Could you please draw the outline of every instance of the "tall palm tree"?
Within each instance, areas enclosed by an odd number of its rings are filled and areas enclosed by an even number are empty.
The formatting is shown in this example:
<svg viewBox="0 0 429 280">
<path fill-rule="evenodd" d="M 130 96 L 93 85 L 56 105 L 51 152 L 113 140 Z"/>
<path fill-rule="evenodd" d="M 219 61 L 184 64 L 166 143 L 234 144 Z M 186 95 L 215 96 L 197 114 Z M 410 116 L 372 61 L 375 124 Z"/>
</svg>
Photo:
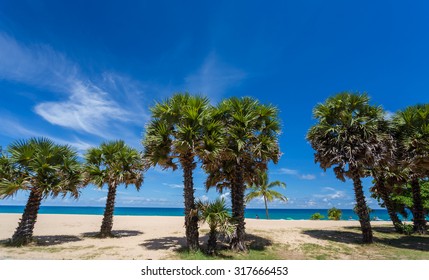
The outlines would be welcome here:
<svg viewBox="0 0 429 280">
<path fill-rule="evenodd" d="M 231 231 L 233 231 L 233 227 L 231 223 L 231 216 L 226 206 L 226 203 L 224 199 L 218 199 L 213 202 L 205 202 L 199 201 L 195 204 L 198 210 L 200 221 L 208 224 L 210 229 L 207 249 L 207 253 L 212 255 L 216 253 L 217 241 L 219 233 L 223 233 L 230 234 Z"/>
<path fill-rule="evenodd" d="M 393 122 L 385 118 L 385 120 L 379 128 L 379 133 L 385 134 L 384 142 L 383 144 L 386 149 L 392 151 L 391 153 L 384 153 L 380 155 L 386 158 L 382 161 L 376 162 L 370 169 L 370 173 L 373 178 L 374 185 L 370 190 L 372 194 L 371 196 L 384 202 L 380 204 L 386 208 L 394 227 L 397 232 L 402 233 L 403 229 L 403 225 L 397 214 L 398 209 L 401 209 L 398 204 L 393 201 L 391 197 L 393 192 L 394 186 L 398 184 L 405 183 L 406 176 L 403 171 L 399 166 L 398 142 L 395 136 Z"/>
<path fill-rule="evenodd" d="M 243 251 L 247 250 L 245 243 L 244 200 L 245 184 L 252 184 L 256 179 L 255 174 L 259 171 L 266 170 L 269 161 L 277 163 L 281 155 L 278 143 L 278 138 L 280 131 L 280 126 L 277 109 L 273 106 L 260 104 L 258 100 L 250 97 L 238 98 L 233 97 L 224 100 L 219 104 L 213 117 L 223 123 L 223 136 L 224 140 L 222 149 L 217 158 L 213 160 L 205 161 L 203 167 L 209 174 L 206 184 L 207 188 L 215 186 L 219 189 L 227 187 L 230 189 L 232 202 L 232 215 L 237 225 L 236 230 L 231 240 L 231 249 L 239 251 Z"/>
<path fill-rule="evenodd" d="M 372 197 L 373 197 L 379 200 L 380 198 L 384 201 L 380 205 L 386 207 L 389 216 L 395 229 L 399 233 L 403 233 L 403 224 L 398 215 L 397 216 L 397 211 L 398 205 L 392 199 L 392 195 L 394 186 L 399 183 L 398 179 L 394 177 L 385 177 L 381 176 L 379 177 L 374 177 L 374 186 L 370 189 L 372 193 Z"/>
<path fill-rule="evenodd" d="M 11 239 L 11 243 L 17 246 L 26 245 L 32 241 L 34 227 L 36 223 L 39 209 L 42 199 L 49 196 L 54 197 L 61 195 L 64 197 L 69 194 L 76 199 L 79 195 L 79 188 L 82 187 L 82 170 L 81 165 L 78 160 L 77 153 L 69 146 L 56 144 L 50 140 L 45 138 L 30 138 L 32 139 L 16 141 L 8 147 L 7 154 L 0 155 L 0 198 L 9 197 L 14 195 L 20 190 L 24 190 L 31 191 L 21 219 L 17 228 Z"/>
<path fill-rule="evenodd" d="M 426 166 L 429 156 L 429 104 L 422 104 L 408 107 L 402 111 L 396 113 L 393 119 L 396 127 L 396 131 L 400 144 L 400 156 L 402 159 L 401 166 L 408 171 L 408 176 L 412 190 L 413 204 L 413 211 L 414 230 L 418 233 L 422 234 L 426 232 L 426 224 L 419 180 L 429 176 L 429 170 Z"/>
<path fill-rule="evenodd" d="M 209 159 L 215 157 L 217 148 L 222 142 L 221 136 L 219 132 L 221 127 L 219 123 L 211 119 L 211 113 L 212 109 L 207 98 L 199 96 L 193 96 L 187 93 L 178 93 L 161 103 L 157 103 L 151 109 L 152 115 L 152 119 L 146 127 L 145 135 L 143 140 L 144 152 L 144 157 L 150 167 L 158 165 L 164 168 L 175 170 L 180 166 L 183 172 L 185 215 L 185 222 L 187 245 L 190 250 L 194 251 L 199 249 L 198 217 L 195 202 L 193 176 L 193 171 L 196 167 L 196 159 L 201 158 Z"/>
<path fill-rule="evenodd" d="M 308 131 L 307 138 L 311 145 L 315 151 L 315 161 L 319 163 L 324 170 L 333 166 L 337 178 L 345 182 L 345 176 L 353 180 L 357 213 L 359 217 L 364 243 L 373 243 L 373 237 L 368 210 L 362 186 L 361 178 L 369 175 L 368 169 L 387 158 L 382 155 L 388 152 L 388 148 L 384 144 L 385 140 L 388 136 L 383 133 L 380 127 L 385 125 L 383 118 L 383 112 L 381 108 L 369 105 L 369 97 L 365 94 L 357 94 L 345 92 L 328 98 L 323 104 L 319 104 L 314 108 L 313 113 L 314 117 L 318 122 Z"/>
<path fill-rule="evenodd" d="M 86 162 L 85 167 L 85 184 L 91 183 L 102 189 L 103 185 L 108 185 L 108 193 L 101 227 L 99 237 L 104 238 L 112 236 L 113 218 L 117 186 L 124 183 L 126 187 L 131 184 L 135 185 L 136 189 L 139 190 L 143 182 L 143 176 L 144 166 L 141 155 L 138 150 L 130 147 L 120 140 L 102 143 L 99 147 L 95 147 L 88 149 L 85 155 Z"/>
<path fill-rule="evenodd" d="M 251 185 L 247 187 L 250 191 L 245 198 L 246 203 L 247 203 L 256 198 L 263 197 L 266 213 L 267 220 L 269 217 L 267 202 L 270 202 L 276 199 L 286 202 L 287 201 L 287 197 L 280 193 L 272 189 L 272 188 L 277 186 L 285 188 L 286 184 L 280 181 L 269 182 L 267 172 L 262 172 L 258 174 L 259 178 L 258 177 L 258 182 Z"/>
</svg>

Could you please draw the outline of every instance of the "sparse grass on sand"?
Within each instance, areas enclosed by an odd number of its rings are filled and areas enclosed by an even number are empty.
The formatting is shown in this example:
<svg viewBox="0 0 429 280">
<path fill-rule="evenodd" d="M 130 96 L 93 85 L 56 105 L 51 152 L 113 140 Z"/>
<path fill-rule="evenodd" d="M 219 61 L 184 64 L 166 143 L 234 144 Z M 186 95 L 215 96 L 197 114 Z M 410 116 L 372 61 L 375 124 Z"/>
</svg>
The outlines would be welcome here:
<svg viewBox="0 0 429 280">
<path fill-rule="evenodd" d="M 315 242 L 296 242 L 293 244 L 283 244 L 272 241 L 267 237 L 269 232 L 258 231 L 256 235 L 250 235 L 249 251 L 244 253 L 238 253 L 232 252 L 225 247 L 221 247 L 216 256 L 209 256 L 202 251 L 194 252 L 190 252 L 183 250 L 177 251 L 176 258 L 186 260 L 223 260 L 227 259 L 242 260 L 279 260 L 290 259 L 313 260 L 345 260 L 349 259 L 362 260 L 429 260 L 429 235 L 413 235 L 409 236 L 396 233 L 392 227 L 384 225 L 373 227 L 374 235 L 374 244 L 364 244 L 360 242 L 360 228 L 356 227 L 346 227 L 333 230 L 325 229 L 318 230 L 306 229 L 301 230 L 301 234 L 311 236 Z"/>
<path fill-rule="evenodd" d="M 365 260 L 369 259 L 390 260 L 407 260 L 422 259 L 429 260 L 429 235 L 416 235 L 408 236 L 395 233 L 390 222 L 372 222 L 375 244 L 366 245 L 361 242 L 361 233 L 358 221 L 319 221 L 297 220 L 295 221 L 246 219 L 248 253 L 235 253 L 230 251 L 227 244 L 220 242 L 217 256 L 209 256 L 203 253 L 208 239 L 208 226 L 200 227 L 200 244 L 202 244 L 202 252 L 189 253 L 185 250 L 186 240 L 184 234 L 183 217 L 169 217 L 121 216 L 115 217 L 114 238 L 101 239 L 96 237 L 103 216 L 79 215 L 40 215 L 34 234 L 34 242 L 28 246 L 12 247 L 7 245 L 7 241 L 13 233 L 21 215 L 17 214 L 0 214 L 0 259 L 27 260 L 51 259 L 56 260 L 67 259 L 80 260 L 89 259 L 108 260 L 126 260 L 137 259 L 142 260 L 191 259 L 284 260 L 312 260 L 323 259 L 346 260 L 350 259 Z"/>
</svg>

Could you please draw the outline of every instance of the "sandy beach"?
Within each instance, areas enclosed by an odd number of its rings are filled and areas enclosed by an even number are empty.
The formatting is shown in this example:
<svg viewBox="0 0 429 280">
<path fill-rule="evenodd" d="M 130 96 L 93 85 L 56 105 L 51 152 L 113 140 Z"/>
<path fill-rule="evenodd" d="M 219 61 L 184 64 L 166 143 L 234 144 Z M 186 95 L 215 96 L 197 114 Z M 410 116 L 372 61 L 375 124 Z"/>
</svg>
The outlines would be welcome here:
<svg viewBox="0 0 429 280">
<path fill-rule="evenodd" d="M 186 245 L 184 222 L 183 217 L 127 216 L 114 216 L 114 232 L 117 238 L 99 239 L 93 236 L 98 233 L 103 216 L 93 215 L 66 215 L 40 214 L 35 227 L 34 234 L 36 242 L 27 247 L 17 248 L 1 246 L 0 251 L 0 259 L 99 259 L 103 260 L 110 259 L 174 259 L 174 250 Z M 275 246 L 284 246 L 287 250 L 286 259 L 305 259 L 300 249 L 302 244 L 314 244 L 314 246 L 326 246 L 331 241 L 321 239 L 314 235 L 307 232 L 317 232 L 323 230 L 330 232 L 347 227 L 356 227 L 360 224 L 356 221 L 264 220 L 246 219 L 246 226 L 250 239 L 257 238 Z M 17 214 L 0 214 L 0 240 L 6 240 L 11 237 L 17 225 L 21 215 Z M 206 241 L 207 228 L 202 225 L 200 234 L 201 244 Z M 385 222 L 377 222 L 378 225 L 389 224 Z"/>
</svg>

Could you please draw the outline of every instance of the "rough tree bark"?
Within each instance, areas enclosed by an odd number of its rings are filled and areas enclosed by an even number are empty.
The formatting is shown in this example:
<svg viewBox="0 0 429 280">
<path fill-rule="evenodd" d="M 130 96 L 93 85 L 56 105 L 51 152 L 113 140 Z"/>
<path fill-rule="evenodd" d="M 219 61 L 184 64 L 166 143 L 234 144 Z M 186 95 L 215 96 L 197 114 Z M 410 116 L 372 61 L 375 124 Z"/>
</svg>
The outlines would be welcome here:
<svg viewBox="0 0 429 280">
<path fill-rule="evenodd" d="M 373 243 L 373 236 L 368 209 L 363 191 L 362 185 L 360 177 L 356 176 L 354 176 L 353 180 L 355 196 L 357 205 L 357 212 L 359 219 L 359 220 L 361 227 L 363 239 L 363 243 Z"/>
<path fill-rule="evenodd" d="M 411 182 L 412 193 L 413 201 L 413 217 L 414 231 L 419 234 L 425 234 L 426 232 L 426 222 L 424 213 L 424 209 L 421 197 L 421 190 L 420 185 L 418 179 L 413 179 Z"/>
<path fill-rule="evenodd" d="M 402 233 L 403 231 L 402 226 L 401 228 L 402 222 L 399 218 L 395 210 L 394 211 L 394 206 L 392 201 L 390 198 L 387 187 L 386 186 L 386 182 L 383 180 L 379 180 L 377 183 L 377 190 L 379 191 L 380 195 L 383 200 L 390 218 L 393 224 L 395 229 L 398 233 Z"/>
<path fill-rule="evenodd" d="M 183 169 L 184 175 L 184 193 L 185 215 L 185 222 L 187 245 L 189 250 L 194 251 L 199 250 L 199 242 L 198 219 L 197 210 L 196 210 L 194 193 L 193 182 L 194 156 L 188 155 L 181 159 L 181 164 Z"/>
<path fill-rule="evenodd" d="M 243 177 L 243 172 L 241 166 L 237 165 L 235 173 L 235 177 L 233 178 L 231 187 L 232 209 L 232 216 L 236 223 L 236 230 L 232 236 L 231 243 L 231 249 L 238 251 L 247 251 L 247 248 L 245 244 L 245 233 L 244 210 L 244 197 L 245 187 Z"/>
<path fill-rule="evenodd" d="M 42 193 L 37 187 L 33 187 L 30 193 L 30 195 L 23 213 L 22 217 L 16 230 L 12 237 L 11 242 L 12 245 L 19 246 L 25 245 L 31 242 L 33 237 L 33 232 L 34 228 L 37 218 L 42 198 Z"/>
<path fill-rule="evenodd" d="M 102 223 L 99 236 L 102 238 L 112 237 L 113 217 L 114 209 L 115 205 L 116 189 L 116 184 L 114 183 L 109 183 L 108 186 L 108 194 Z"/>
</svg>

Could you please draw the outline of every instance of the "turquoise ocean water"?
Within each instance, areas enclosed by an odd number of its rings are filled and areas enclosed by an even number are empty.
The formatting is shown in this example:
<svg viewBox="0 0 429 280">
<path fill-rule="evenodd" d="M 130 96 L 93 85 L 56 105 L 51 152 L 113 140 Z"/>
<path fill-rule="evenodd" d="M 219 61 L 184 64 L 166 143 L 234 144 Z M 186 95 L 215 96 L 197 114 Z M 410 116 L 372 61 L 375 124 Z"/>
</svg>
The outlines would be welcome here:
<svg viewBox="0 0 429 280">
<path fill-rule="evenodd" d="M 184 208 L 153 208 L 121 207 L 115 207 L 115 215 L 136 216 L 183 216 Z M 316 212 L 322 213 L 327 220 L 327 209 L 269 209 L 270 219 L 299 220 L 307 220 Z M 104 207 L 77 207 L 47 206 L 41 206 L 39 213 L 42 214 L 69 214 L 92 215 L 103 215 Z M 265 209 L 245 209 L 245 218 L 255 218 L 257 214 L 261 219 L 265 219 Z M 0 213 L 22 213 L 24 209 L 24 206 L 0 206 Z M 383 220 L 390 220 L 387 211 L 384 209 L 376 209 L 371 214 L 371 218 L 377 218 Z M 344 209 L 342 212 L 342 220 L 354 219 L 358 219 L 357 215 L 350 209 Z"/>
</svg>

